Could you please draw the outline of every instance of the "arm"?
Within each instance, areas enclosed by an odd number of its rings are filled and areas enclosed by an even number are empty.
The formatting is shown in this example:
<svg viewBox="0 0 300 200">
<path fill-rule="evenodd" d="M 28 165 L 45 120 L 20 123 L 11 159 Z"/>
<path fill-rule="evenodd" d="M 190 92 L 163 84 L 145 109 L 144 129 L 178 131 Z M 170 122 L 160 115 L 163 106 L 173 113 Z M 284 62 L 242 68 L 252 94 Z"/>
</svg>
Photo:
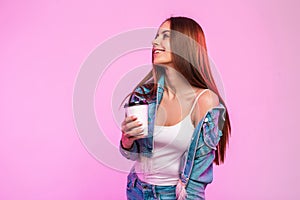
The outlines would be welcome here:
<svg viewBox="0 0 300 200">
<path fill-rule="evenodd" d="M 138 146 L 136 142 L 137 141 L 135 141 L 130 149 L 127 149 L 123 147 L 122 142 L 123 141 L 120 141 L 119 150 L 121 154 L 122 155 L 126 158 L 135 161 L 133 160 L 137 160 L 138 156 Z"/>
<path fill-rule="evenodd" d="M 197 151 L 202 151 L 195 155 L 199 156 L 199 154 L 209 153 L 209 151 L 216 150 L 216 146 L 217 146 L 221 136 L 224 123 L 225 119 L 226 110 L 222 103 L 221 105 L 218 97 L 214 92 L 209 91 L 209 92 L 203 94 L 198 100 L 197 108 L 195 112 L 194 121 L 196 122 L 195 126 L 200 124 L 202 121 L 202 127 L 200 127 L 201 134 L 200 135 L 200 141 L 198 142 Z"/>
<path fill-rule="evenodd" d="M 203 98 L 198 100 L 198 104 L 199 110 L 205 110 L 206 113 L 202 116 L 198 111 L 198 117 L 196 117 L 197 125 L 202 124 L 199 130 L 200 132 L 199 140 L 197 144 L 197 148 L 195 153 L 193 165 L 192 169 L 186 189 L 188 195 L 188 199 L 204 199 L 204 191 L 207 184 L 212 182 L 213 176 L 213 163 L 215 156 L 215 151 L 221 136 L 222 136 L 222 130 L 225 119 L 225 107 L 221 104 L 219 104 L 218 98 L 210 98 L 210 94 Z"/>
<path fill-rule="evenodd" d="M 130 116 L 125 116 L 125 118 L 123 122 L 122 123 L 122 137 L 120 141 L 119 148 L 120 153 L 126 158 L 132 160 L 137 160 L 140 151 L 139 150 L 139 144 L 135 141 L 141 137 L 142 136 L 130 136 L 136 134 L 140 131 L 142 130 L 131 130 L 136 127 L 141 126 L 136 120 L 138 118 Z M 130 102 L 139 101 L 140 99 L 141 98 L 134 94 L 135 95 L 132 95 L 129 101 Z M 141 88 L 136 88 L 135 92 L 141 93 Z"/>
</svg>

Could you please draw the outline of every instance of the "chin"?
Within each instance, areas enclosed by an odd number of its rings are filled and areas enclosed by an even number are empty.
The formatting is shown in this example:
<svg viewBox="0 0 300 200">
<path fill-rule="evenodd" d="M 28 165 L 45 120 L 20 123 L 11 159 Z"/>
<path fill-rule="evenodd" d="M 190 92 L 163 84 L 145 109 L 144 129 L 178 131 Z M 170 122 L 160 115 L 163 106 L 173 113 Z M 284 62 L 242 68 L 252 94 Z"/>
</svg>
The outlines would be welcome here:
<svg viewBox="0 0 300 200">
<path fill-rule="evenodd" d="M 162 68 L 163 64 L 155 62 L 152 63 L 157 66 L 161 66 Z"/>
<path fill-rule="evenodd" d="M 153 64 L 157 65 L 170 66 L 172 65 L 172 62 L 160 61 L 154 61 Z"/>
<path fill-rule="evenodd" d="M 169 66 L 173 66 L 173 63 L 171 62 L 164 62 L 154 61 L 153 64 L 158 65 Z"/>
</svg>

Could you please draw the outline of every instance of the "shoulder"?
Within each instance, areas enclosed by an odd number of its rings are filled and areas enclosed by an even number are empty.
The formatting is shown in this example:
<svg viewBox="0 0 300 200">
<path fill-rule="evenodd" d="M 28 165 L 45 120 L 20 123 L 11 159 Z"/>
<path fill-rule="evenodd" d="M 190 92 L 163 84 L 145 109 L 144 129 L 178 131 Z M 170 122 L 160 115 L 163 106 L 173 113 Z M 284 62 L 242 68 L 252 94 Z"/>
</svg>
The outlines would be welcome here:
<svg viewBox="0 0 300 200">
<path fill-rule="evenodd" d="M 207 89 L 208 90 L 204 91 L 198 99 L 197 103 L 199 107 L 205 110 L 205 112 L 206 112 L 212 108 L 218 105 L 219 103 L 219 99 L 218 95 L 211 90 Z"/>
<path fill-rule="evenodd" d="M 219 105 L 219 99 L 218 95 L 211 90 L 208 89 L 202 93 L 198 99 L 194 110 L 193 113 L 195 114 L 193 115 L 194 121 L 193 119 L 195 127 L 201 120 L 208 111 L 215 107 Z M 204 89 L 199 89 L 199 93 L 198 91 L 197 94 L 201 93 L 203 90 Z"/>
</svg>

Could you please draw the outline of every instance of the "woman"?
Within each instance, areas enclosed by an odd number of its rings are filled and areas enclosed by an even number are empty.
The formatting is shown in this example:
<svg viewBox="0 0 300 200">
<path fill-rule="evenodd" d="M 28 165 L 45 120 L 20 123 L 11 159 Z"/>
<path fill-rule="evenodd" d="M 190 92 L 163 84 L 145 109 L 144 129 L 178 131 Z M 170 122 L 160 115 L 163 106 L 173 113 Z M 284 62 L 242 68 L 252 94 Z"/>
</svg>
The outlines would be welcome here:
<svg viewBox="0 0 300 200">
<path fill-rule="evenodd" d="M 205 199 L 205 187 L 212 182 L 213 163 L 218 165 L 224 162 L 226 148 L 231 129 L 228 112 L 224 102 L 220 95 L 212 76 L 210 69 L 204 34 L 200 25 L 190 18 L 182 17 L 171 17 L 162 23 L 153 42 L 152 59 L 153 69 L 138 85 L 131 94 L 129 102 L 133 102 L 143 100 L 148 102 L 148 137 L 136 136 L 143 131 L 142 126 L 135 116 L 126 116 L 122 124 L 122 137 L 120 143 L 120 153 L 127 158 L 136 161 L 128 176 L 127 187 L 127 199 Z"/>
</svg>

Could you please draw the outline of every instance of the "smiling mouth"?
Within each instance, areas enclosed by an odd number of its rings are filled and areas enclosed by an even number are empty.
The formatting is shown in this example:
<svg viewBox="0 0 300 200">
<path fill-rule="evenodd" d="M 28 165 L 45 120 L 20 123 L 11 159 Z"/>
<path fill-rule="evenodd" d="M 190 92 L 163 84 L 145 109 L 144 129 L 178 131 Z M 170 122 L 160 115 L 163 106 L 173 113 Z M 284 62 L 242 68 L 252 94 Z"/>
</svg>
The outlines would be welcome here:
<svg viewBox="0 0 300 200">
<path fill-rule="evenodd" d="M 154 49 L 153 52 L 153 54 L 158 54 L 165 51 L 166 50 L 160 49 Z"/>
</svg>

